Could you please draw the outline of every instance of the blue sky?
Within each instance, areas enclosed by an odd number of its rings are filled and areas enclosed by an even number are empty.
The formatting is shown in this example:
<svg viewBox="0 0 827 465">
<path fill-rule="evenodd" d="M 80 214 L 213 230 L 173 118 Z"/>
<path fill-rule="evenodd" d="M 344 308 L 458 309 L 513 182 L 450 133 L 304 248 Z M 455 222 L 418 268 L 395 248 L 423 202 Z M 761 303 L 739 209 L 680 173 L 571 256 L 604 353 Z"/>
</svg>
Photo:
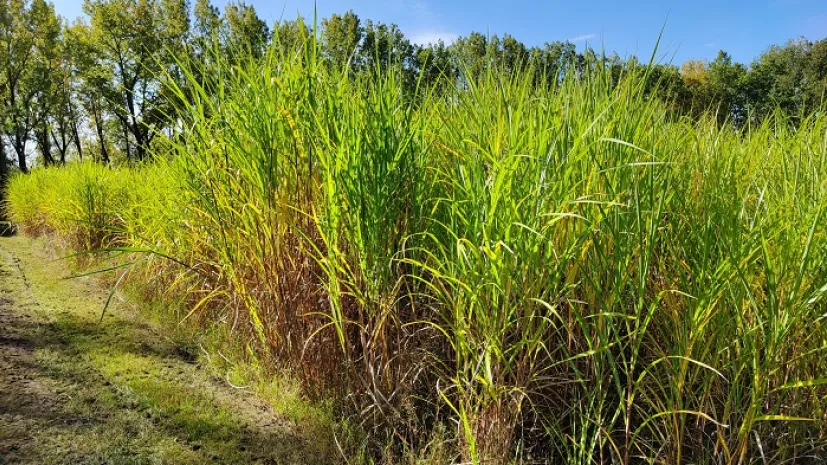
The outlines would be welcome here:
<svg viewBox="0 0 827 465">
<path fill-rule="evenodd" d="M 635 54 L 649 58 L 661 28 L 665 24 L 665 33 L 658 52 L 662 60 L 679 63 L 687 59 L 713 59 L 720 48 L 726 50 L 738 61 L 748 63 L 770 45 L 784 43 L 789 39 L 802 36 L 813 40 L 827 37 L 827 0 L 661 0 L 618 1 L 606 0 L 565 1 L 487 0 L 468 1 L 448 0 L 368 0 L 358 1 L 330 0 L 246 0 L 255 6 L 261 17 L 271 22 L 281 18 L 294 19 L 298 13 L 311 18 L 315 2 L 319 18 L 353 9 L 361 18 L 397 24 L 408 37 L 417 42 L 426 42 L 439 38 L 447 41 L 474 31 L 493 34 L 509 33 L 530 46 L 558 40 L 569 40 L 581 47 L 587 43 L 597 49 L 604 48 L 624 56 Z M 81 14 L 82 0 L 53 0 L 59 14 L 72 18 Z M 227 0 L 213 0 L 221 9 Z"/>
</svg>

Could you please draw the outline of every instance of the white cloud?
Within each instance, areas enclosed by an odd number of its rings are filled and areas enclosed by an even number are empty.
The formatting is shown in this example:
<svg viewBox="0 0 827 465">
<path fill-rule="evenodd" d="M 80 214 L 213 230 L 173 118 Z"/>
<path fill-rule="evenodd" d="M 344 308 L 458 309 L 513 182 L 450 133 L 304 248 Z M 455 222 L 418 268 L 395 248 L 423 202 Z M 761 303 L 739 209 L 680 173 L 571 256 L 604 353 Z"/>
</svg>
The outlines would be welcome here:
<svg viewBox="0 0 827 465">
<path fill-rule="evenodd" d="M 580 35 L 569 39 L 568 40 L 568 41 L 573 43 L 587 41 L 591 39 L 593 39 L 597 37 L 597 35 L 593 33 L 589 34 Z"/>
<path fill-rule="evenodd" d="M 411 35 L 411 42 L 417 44 L 422 45 L 437 44 L 440 40 L 447 45 L 452 43 L 460 37 L 457 33 L 445 31 L 421 31 Z"/>
<path fill-rule="evenodd" d="M 714 48 L 716 45 L 716 43 L 712 42 L 708 43 L 707 43 L 704 45 L 708 48 Z"/>
</svg>

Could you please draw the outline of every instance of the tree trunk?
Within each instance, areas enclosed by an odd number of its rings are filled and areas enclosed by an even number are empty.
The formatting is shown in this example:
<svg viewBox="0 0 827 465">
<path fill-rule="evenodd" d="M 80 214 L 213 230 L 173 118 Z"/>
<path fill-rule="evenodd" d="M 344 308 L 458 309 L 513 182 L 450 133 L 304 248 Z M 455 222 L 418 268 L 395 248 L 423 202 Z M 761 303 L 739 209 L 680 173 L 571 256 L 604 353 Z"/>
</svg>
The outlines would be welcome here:
<svg viewBox="0 0 827 465">
<path fill-rule="evenodd" d="M 75 144 L 79 160 L 82 162 L 83 159 L 82 146 L 79 134 L 77 121 L 74 121 L 72 124 L 73 139 Z"/>
<path fill-rule="evenodd" d="M 28 172 L 26 157 L 26 144 L 28 140 L 28 136 L 18 133 L 16 133 L 14 140 L 13 147 L 17 155 L 18 161 L 18 165 L 21 172 L 26 173 Z"/>
<path fill-rule="evenodd" d="M 100 147 L 101 162 L 104 164 L 109 164 L 110 159 L 106 145 L 105 136 L 103 130 L 103 126 L 102 115 L 97 106 L 93 102 L 90 106 L 92 110 L 93 119 Z M 75 128 L 76 132 L 77 128 Z"/>
<path fill-rule="evenodd" d="M 68 128 L 60 124 L 59 128 L 60 138 L 52 131 L 52 139 L 54 143 L 58 150 L 60 157 L 60 163 L 65 166 L 66 160 L 66 155 L 71 141 L 68 134 Z"/>
<path fill-rule="evenodd" d="M 127 96 L 127 107 L 129 111 L 130 120 L 128 124 L 125 120 L 124 123 L 127 126 L 135 139 L 135 152 L 137 161 L 142 161 L 145 149 L 144 144 L 144 139 L 141 127 L 136 115 L 136 110 L 134 96 L 134 88 L 127 91 L 126 98 Z M 127 137 L 127 144 L 128 142 L 128 135 Z"/>
<path fill-rule="evenodd" d="M 134 122 L 134 127 L 133 131 L 135 135 L 136 141 L 136 157 L 139 162 L 143 161 L 145 154 L 146 150 L 145 145 L 145 138 L 142 131 L 138 125 L 138 121 Z"/>
<path fill-rule="evenodd" d="M 8 173 L 8 169 L 6 156 L 5 149 L 5 142 L 1 133 L 0 136 L 0 203 L 5 202 L 5 191 L 6 181 Z M 0 220 L 5 220 L 5 209 L 0 207 Z"/>
<path fill-rule="evenodd" d="M 124 136 L 125 149 L 127 158 L 128 161 L 132 161 L 131 144 L 130 145 L 129 134 L 130 134 L 129 125 L 125 119 L 121 119 L 122 124 L 122 129 Z"/>
<path fill-rule="evenodd" d="M 2 135 L 0 135 L 0 200 L 4 197 L 3 193 L 5 184 L 5 180 L 7 176 L 8 167 L 7 166 L 7 161 L 5 151 L 5 144 L 2 139 Z"/>
<path fill-rule="evenodd" d="M 55 164 L 55 162 L 51 150 L 51 143 L 50 136 L 46 122 L 44 121 L 41 125 L 40 129 L 35 129 L 35 136 L 37 144 L 41 151 L 45 166 L 50 166 Z"/>
</svg>

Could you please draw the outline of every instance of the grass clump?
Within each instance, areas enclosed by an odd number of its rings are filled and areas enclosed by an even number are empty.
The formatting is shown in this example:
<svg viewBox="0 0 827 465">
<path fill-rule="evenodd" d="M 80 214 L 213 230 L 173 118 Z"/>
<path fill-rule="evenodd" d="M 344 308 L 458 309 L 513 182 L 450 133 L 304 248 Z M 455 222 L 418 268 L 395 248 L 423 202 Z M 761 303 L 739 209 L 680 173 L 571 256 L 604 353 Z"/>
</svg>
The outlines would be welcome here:
<svg viewBox="0 0 827 465">
<path fill-rule="evenodd" d="M 803 458 L 825 459 L 827 378 L 824 294 L 827 290 L 826 171 L 827 118 L 818 113 L 794 125 L 781 113 L 748 130 L 718 124 L 713 116 L 694 121 L 674 118 L 637 73 L 615 79 L 599 61 L 560 81 L 547 82 L 532 70 L 515 74 L 492 70 L 462 83 L 404 94 L 392 66 L 354 75 L 329 65 L 310 36 L 293 49 L 274 46 L 265 57 L 237 64 L 223 63 L 219 54 L 205 64 L 183 63 L 185 81 L 168 88 L 179 99 L 182 133 L 168 140 L 155 165 L 115 170 L 84 164 L 12 178 L 9 191 L 11 217 L 30 231 L 49 229 L 76 236 L 104 230 L 103 239 L 74 243 L 82 248 L 114 243 L 148 253 L 133 270 L 151 293 L 166 292 L 186 300 L 188 321 L 224 327 L 251 360 L 294 374 L 307 397 L 329 400 L 354 429 L 353 454 L 362 439 L 369 458 L 471 462 L 502 463 L 538 460 L 553 463 L 775 463 Z"/>
</svg>

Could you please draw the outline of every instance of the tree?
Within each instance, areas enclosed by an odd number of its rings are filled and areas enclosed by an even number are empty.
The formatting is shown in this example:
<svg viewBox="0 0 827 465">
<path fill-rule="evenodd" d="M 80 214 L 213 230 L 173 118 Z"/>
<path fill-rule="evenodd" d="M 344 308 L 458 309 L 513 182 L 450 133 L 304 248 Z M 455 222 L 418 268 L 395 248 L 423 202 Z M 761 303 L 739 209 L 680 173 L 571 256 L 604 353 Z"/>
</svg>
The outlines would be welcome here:
<svg viewBox="0 0 827 465">
<path fill-rule="evenodd" d="M 196 36 L 205 37 L 211 37 L 219 32 L 222 25 L 222 22 L 218 8 L 212 5 L 209 0 L 196 0 L 193 12 L 195 21 L 194 30 Z"/>
<path fill-rule="evenodd" d="M 807 103 L 809 108 L 817 108 L 823 106 L 827 91 L 827 38 L 810 44 L 805 74 L 808 99 Z"/>
<path fill-rule="evenodd" d="M 42 28 L 43 35 L 40 39 L 35 60 L 33 64 L 33 74 L 32 87 L 34 94 L 29 112 L 33 115 L 32 131 L 45 165 L 51 165 L 55 163 L 52 151 L 52 117 L 60 111 L 61 63 L 61 50 L 62 45 L 61 30 L 61 25 L 57 17 L 53 14 L 48 17 L 49 22 L 44 24 Z"/>
<path fill-rule="evenodd" d="M 467 81 L 472 78 L 481 75 L 487 67 L 487 61 L 486 57 L 488 48 L 488 39 L 482 34 L 477 32 L 473 32 L 467 37 L 458 38 L 450 48 L 452 54 L 458 62 L 457 65 L 463 79 Z"/>
<path fill-rule="evenodd" d="M 788 42 L 785 46 L 772 46 L 753 62 L 745 84 L 747 97 L 751 112 L 755 118 L 760 119 L 772 112 L 777 107 L 790 114 L 813 111 L 815 101 L 821 100 L 813 96 L 823 92 L 824 87 L 816 85 L 811 87 L 811 83 L 806 80 L 811 72 L 808 67 L 812 44 L 804 39 L 797 39 Z M 817 65 L 814 71 L 818 76 Z"/>
<path fill-rule="evenodd" d="M 277 41 L 280 49 L 285 52 L 296 52 L 298 49 L 312 33 L 309 28 L 303 20 L 300 18 L 296 20 L 278 22 L 273 27 L 273 42 Z"/>
<path fill-rule="evenodd" d="M 5 186 L 5 182 L 8 175 L 8 169 L 7 160 L 5 152 L 5 145 L 4 141 L 0 137 L 0 197 L 2 197 Z"/>
<path fill-rule="evenodd" d="M 548 82 L 558 82 L 565 74 L 568 67 L 574 64 L 577 53 L 573 43 L 556 41 L 551 43 L 545 43 L 542 48 L 534 48 L 531 53 L 534 63 L 538 70 L 545 73 Z"/>
<path fill-rule="evenodd" d="M 695 116 L 699 116 L 708 110 L 712 104 L 712 97 L 710 93 L 710 80 L 707 68 L 706 63 L 700 60 L 689 60 L 681 64 L 680 73 L 689 96 L 689 98 L 684 108 L 687 113 Z"/>
<path fill-rule="evenodd" d="M 528 64 L 529 54 L 527 49 L 523 43 L 519 41 L 510 34 L 506 34 L 502 40 L 502 62 L 505 68 L 509 72 L 519 72 L 525 69 Z"/>
<path fill-rule="evenodd" d="M 56 66 L 52 69 L 53 92 L 52 103 L 50 108 L 51 126 L 51 137 L 58 152 L 61 163 L 65 163 L 70 146 L 74 145 L 78 157 L 82 159 L 83 154 L 79 131 L 79 126 L 82 116 L 79 110 L 80 104 L 77 98 L 79 89 L 77 76 L 75 55 L 77 51 L 70 38 L 68 25 L 61 26 L 62 33 L 56 48 Z"/>
<path fill-rule="evenodd" d="M 691 96 L 682 77 L 679 68 L 670 64 L 655 64 L 650 67 L 647 78 L 645 91 L 646 95 L 651 95 L 654 91 L 659 96 L 664 99 L 674 113 L 679 115 L 686 114 L 691 107 Z M 644 66 L 639 64 L 633 56 L 626 64 L 627 72 L 635 72 L 639 73 L 643 72 Z"/>
<path fill-rule="evenodd" d="M 360 53 L 363 70 L 370 72 L 389 70 L 393 67 L 398 71 L 402 89 L 406 95 L 412 95 L 416 86 L 416 82 L 414 54 L 414 47 L 401 31 L 396 24 L 385 24 L 368 20 L 365 25 L 364 36 L 360 49 Z"/>
<path fill-rule="evenodd" d="M 5 183 L 9 173 L 8 162 L 5 150 L 5 142 L 2 137 L 2 127 L 0 127 L 0 199 L 4 197 Z M 0 217 L 2 217 L 2 209 L 0 209 Z M 0 115 L 0 122 L 2 122 L 2 115 Z"/>
<path fill-rule="evenodd" d="M 269 41 L 270 33 L 267 24 L 258 16 L 254 7 L 243 2 L 233 2 L 226 5 L 224 16 L 224 22 L 226 29 L 226 43 L 232 54 L 242 52 L 253 57 L 258 57 L 262 56 Z"/>
<path fill-rule="evenodd" d="M 193 58 L 203 63 L 207 63 L 210 59 L 210 49 L 216 45 L 223 25 L 219 10 L 211 4 L 209 0 L 196 0 L 193 12 L 194 24 L 191 32 L 192 36 L 191 44 L 193 48 L 191 51 Z"/>
<path fill-rule="evenodd" d="M 520 42 L 510 34 L 506 34 L 502 39 L 495 35 L 488 38 L 485 51 L 488 62 L 488 66 L 496 67 L 502 67 L 505 72 L 510 73 L 520 72 L 528 63 L 529 54 L 527 49 L 524 44 Z"/>
<path fill-rule="evenodd" d="M 37 118 L 33 104 L 38 95 L 43 96 L 44 74 L 44 54 L 48 53 L 59 31 L 59 24 L 52 5 L 43 0 L 32 0 L 30 4 L 23 0 L 0 0 L 0 61 L 0 71 L 3 75 L 0 88 L 0 99 L 4 107 L 5 131 L 11 145 L 17 156 L 19 168 L 24 172 L 28 171 L 27 158 L 27 145 Z"/>
<path fill-rule="evenodd" d="M 8 85 L 6 81 L 7 76 L 6 72 L 0 71 L 0 197 L 2 197 L 2 193 L 8 173 L 8 165 L 5 148 L 5 138 L 7 121 L 6 94 Z M 10 36 L 9 25 L 11 21 L 9 16 L 11 12 L 7 0 L 0 0 L 0 66 L 7 71 L 8 61 L 8 46 L 11 41 L 7 38 Z"/>
<path fill-rule="evenodd" d="M 74 83 L 77 89 L 77 99 L 86 116 L 88 126 L 92 129 L 95 135 L 97 146 L 94 156 L 96 160 L 106 164 L 110 162 L 109 143 L 106 135 L 107 121 L 107 110 L 110 104 L 107 93 L 111 87 L 110 83 L 114 78 L 112 69 L 106 67 L 101 61 L 96 58 L 96 51 L 90 28 L 80 22 L 68 29 L 66 35 L 66 44 L 72 55 L 74 63 Z"/>
<path fill-rule="evenodd" d="M 582 75 L 592 71 L 597 68 L 600 63 L 596 53 L 591 47 L 586 47 L 582 54 L 577 54 L 575 63 L 577 75 Z"/>
<path fill-rule="evenodd" d="M 358 51 L 364 32 L 358 17 L 353 11 L 349 11 L 342 15 L 334 14 L 322 20 L 322 50 L 325 56 L 336 66 L 342 66 L 346 64 L 354 69 L 359 60 Z"/>
<path fill-rule="evenodd" d="M 426 89 L 431 89 L 439 83 L 452 84 L 455 82 L 459 75 L 458 71 L 452 59 L 449 48 L 441 40 L 436 43 L 429 44 L 425 46 L 417 46 L 414 52 L 415 67 L 420 76 L 422 86 Z"/>
<path fill-rule="evenodd" d="M 746 118 L 745 107 L 745 87 L 746 69 L 742 64 L 734 62 L 729 54 L 721 50 L 715 59 L 709 64 L 708 69 L 710 92 L 720 122 L 731 119 L 738 124 Z"/>
<path fill-rule="evenodd" d="M 410 42 L 404 35 L 396 24 L 386 24 L 368 20 L 365 25 L 364 36 L 360 49 L 363 65 L 368 69 L 387 69 L 390 65 L 397 64 L 408 66 L 413 55 L 413 48 Z"/>
<path fill-rule="evenodd" d="M 184 0 L 87 0 L 83 8 L 91 19 L 88 34 L 89 41 L 96 53 L 94 57 L 98 65 L 113 70 L 112 80 L 106 83 L 104 94 L 109 101 L 111 110 L 120 123 L 124 134 L 122 142 L 128 159 L 143 160 L 154 137 L 165 122 L 166 116 L 163 105 L 162 86 L 158 78 L 162 72 L 171 73 L 170 68 L 175 66 L 172 56 L 178 46 L 188 34 L 188 9 Z M 133 144 L 135 153 L 130 149 Z"/>
</svg>

